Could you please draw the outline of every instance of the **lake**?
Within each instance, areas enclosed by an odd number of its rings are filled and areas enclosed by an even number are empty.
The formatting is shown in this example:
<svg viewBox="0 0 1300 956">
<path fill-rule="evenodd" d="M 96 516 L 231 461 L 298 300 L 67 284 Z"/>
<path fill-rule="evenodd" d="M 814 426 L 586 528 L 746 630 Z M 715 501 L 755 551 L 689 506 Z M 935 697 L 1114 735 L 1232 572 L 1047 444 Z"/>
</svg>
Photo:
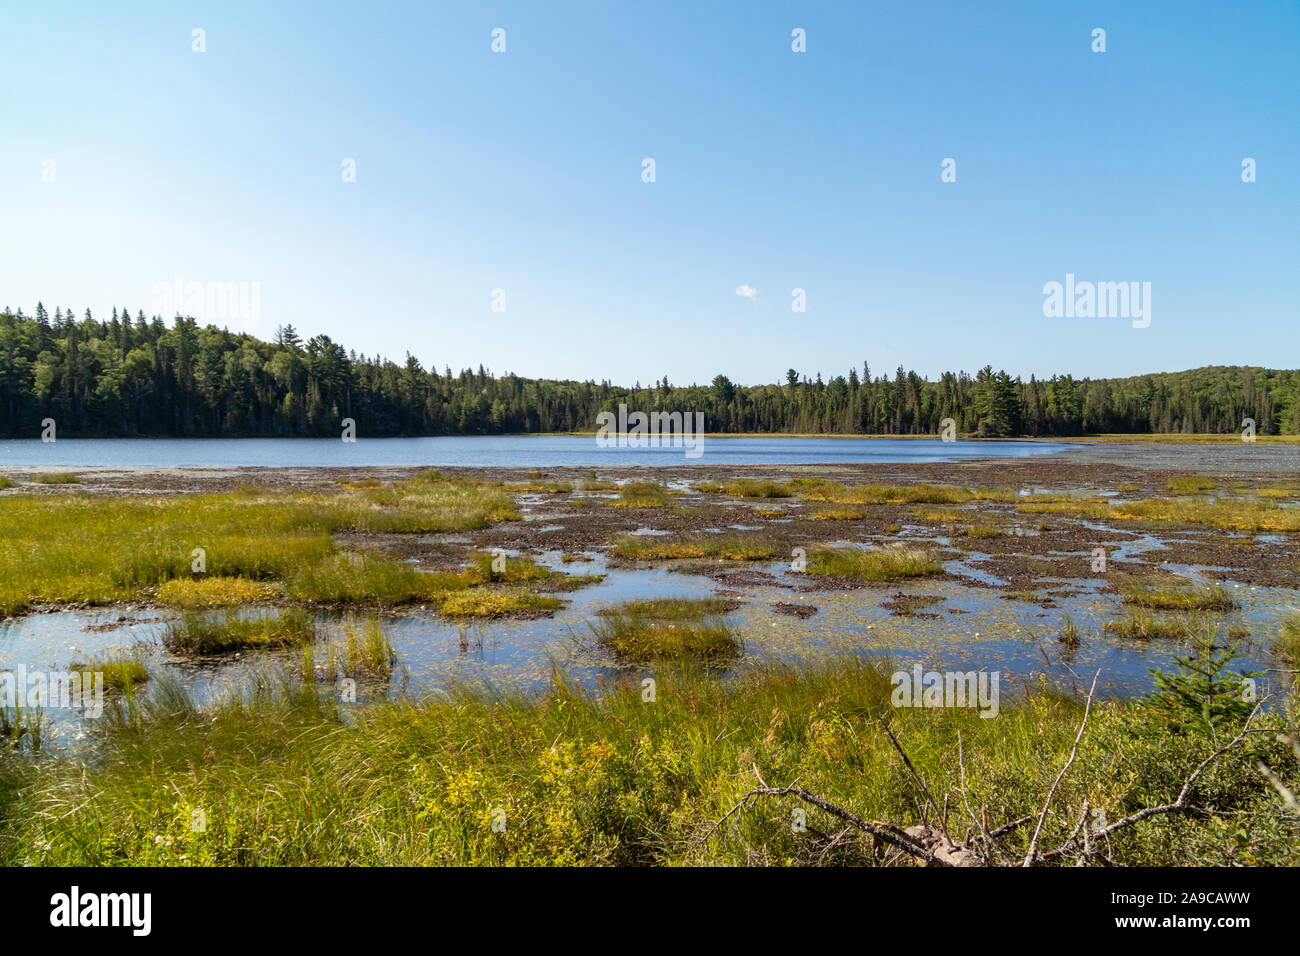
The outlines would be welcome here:
<svg viewBox="0 0 1300 956">
<path fill-rule="evenodd" d="M 1055 453 L 1072 446 L 1058 443 L 1015 441 L 943 441 L 939 439 L 710 437 L 699 440 L 698 457 L 688 457 L 683 447 L 642 449 L 599 447 L 594 436 L 541 436 L 477 436 L 359 439 L 351 444 L 338 439 L 287 438 L 209 439 L 62 439 L 47 444 L 35 439 L 0 441 L 0 466 L 32 468 L 59 467 L 323 467 L 340 466 L 549 467 L 577 466 L 768 465 L 937 462 L 973 458 L 1019 458 Z"/>
</svg>

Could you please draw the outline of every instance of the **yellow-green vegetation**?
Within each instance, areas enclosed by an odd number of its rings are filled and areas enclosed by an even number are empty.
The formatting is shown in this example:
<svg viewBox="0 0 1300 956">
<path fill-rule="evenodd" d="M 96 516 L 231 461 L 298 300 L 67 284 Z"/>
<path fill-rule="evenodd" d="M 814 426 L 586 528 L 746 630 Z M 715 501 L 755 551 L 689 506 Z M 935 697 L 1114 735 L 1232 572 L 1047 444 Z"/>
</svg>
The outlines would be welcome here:
<svg viewBox="0 0 1300 956">
<path fill-rule="evenodd" d="M 1208 500 L 1202 497 L 1146 499 L 1119 504 L 1108 503 L 1101 499 L 1077 499 L 1048 502 L 1025 500 L 1017 506 L 1020 512 L 1058 514 L 1121 521 L 1146 521 L 1161 524 L 1197 524 L 1237 531 L 1300 531 L 1300 509 L 1282 506 L 1270 499 Z"/>
<path fill-rule="evenodd" d="M 70 666 L 72 670 L 81 671 L 91 674 L 100 673 L 102 677 L 104 690 L 109 693 L 122 693 L 138 684 L 148 681 L 151 676 L 138 651 L 112 655 L 86 663 L 75 663 Z"/>
<path fill-rule="evenodd" d="M 56 472 L 52 473 L 44 473 L 33 475 L 30 480 L 35 483 L 42 484 L 77 484 L 81 481 L 79 474 L 68 472 Z"/>
<path fill-rule="evenodd" d="M 17 613 L 39 604 L 101 604 L 148 598 L 150 590 L 174 579 L 193 579 L 191 566 L 201 548 L 208 575 L 285 583 L 297 600 L 415 600 L 441 588 L 435 582 L 416 580 L 414 570 L 382 558 L 368 559 L 360 572 L 337 555 L 331 533 L 344 531 L 433 533 L 486 527 L 494 521 L 517 519 L 512 500 L 499 486 L 427 473 L 383 487 L 352 490 L 333 487 L 314 493 L 254 490 L 180 496 L 107 497 L 77 492 L 54 496 L 16 492 L 0 499 L 0 615 Z"/>
<path fill-rule="evenodd" d="M 165 581 L 158 587 L 158 601 L 163 604 L 184 608 L 212 608 L 264 602 L 274 599 L 280 592 L 279 588 L 272 584 L 235 577 L 205 575 L 191 578 L 177 578 Z"/>
<path fill-rule="evenodd" d="M 1169 489 L 1176 492 L 1186 493 L 1212 490 L 1217 487 L 1217 483 L 1211 479 L 1195 476 L 1182 476 L 1171 479 L 1166 483 Z"/>
<path fill-rule="evenodd" d="M 1137 610 L 1131 610 L 1121 618 L 1107 622 L 1105 629 L 1124 638 L 1143 640 L 1158 639 L 1184 639 L 1195 631 L 1193 623 L 1187 619 L 1160 617 L 1154 614 Z"/>
<path fill-rule="evenodd" d="M 781 508 L 756 508 L 755 514 L 762 517 L 780 517 L 787 514 L 786 510 Z"/>
<path fill-rule="evenodd" d="M 30 760 L 6 750 L 0 756 L 0 865 L 428 865 L 870 864 L 871 843 L 848 835 L 829 854 L 823 837 L 845 824 L 808 805 L 808 828 L 798 833 L 790 825 L 793 798 L 761 798 L 713 828 L 763 777 L 772 787 L 796 784 L 868 819 L 905 827 L 919 823 L 926 800 L 885 732 L 885 720 L 935 801 L 949 804 L 954 835 L 973 827 L 962 809 L 967 802 L 993 828 L 1038 814 L 1074 743 L 1083 711 L 1079 701 L 1046 691 L 1004 694 L 997 719 L 983 719 L 978 709 L 892 708 L 890 668 L 845 661 L 800 671 L 772 666 L 721 683 L 700 668 L 665 662 L 656 667 L 657 700 L 648 706 L 635 675 L 595 699 L 560 681 L 546 695 L 498 697 L 464 691 L 447 700 L 381 702 L 344 715 L 333 697 L 294 689 L 200 707 L 173 692 L 149 707 L 107 709 L 95 752 Z M 1300 865 L 1297 822 L 1255 767 L 1264 761 L 1295 788 L 1295 757 L 1276 734 L 1250 734 L 1215 763 L 1194 789 L 1195 804 L 1211 812 L 1156 816 L 1109 836 L 1106 852 L 1120 865 Z M 1041 836 L 1042 847 L 1057 846 L 1073 832 L 1087 802 L 1113 822 L 1146 807 L 1172 802 L 1195 767 L 1237 733 L 1242 718 L 1229 714 L 1209 728 L 1170 733 L 1165 716 L 1139 702 L 1094 704 L 1077 756 L 1060 781 Z M 1033 827 L 1021 825 L 1000 839 L 1009 860 L 1025 856 Z M 490 826 L 499 807 L 508 815 L 504 832 Z M 206 830 L 191 826 L 195 808 L 205 809 Z"/>
<path fill-rule="evenodd" d="M 621 486 L 619 497 L 609 503 L 614 507 L 637 508 L 662 508 L 668 504 L 668 490 L 654 482 L 646 481 L 639 482 L 629 482 Z"/>
<path fill-rule="evenodd" d="M 8 489 L 16 486 L 15 483 L 5 475 L 0 474 L 0 490 Z"/>
<path fill-rule="evenodd" d="M 1289 661 L 1295 666 L 1300 667 L 1300 611 L 1290 611 L 1283 616 L 1279 624 L 1278 634 L 1274 647 L 1275 651 Z"/>
<path fill-rule="evenodd" d="M 1295 497 L 1300 497 L 1300 489 L 1294 488 L 1264 488 L 1258 490 L 1257 494 L 1260 498 L 1273 499 L 1285 499 Z"/>
<path fill-rule="evenodd" d="M 469 577 L 474 583 L 483 582 L 523 584 L 532 584 L 545 590 L 558 591 L 572 591 L 603 581 L 606 575 L 600 574 L 579 575 L 559 573 L 537 564 L 530 555 L 507 556 L 484 552 L 480 552 L 473 555 L 468 562 L 471 570 Z"/>
<path fill-rule="evenodd" d="M 625 660 L 642 662 L 657 659 L 712 660 L 737 656 L 742 646 L 733 629 L 719 617 L 733 607 L 732 603 L 716 598 L 694 599 L 665 599 L 633 602 L 620 607 L 603 609 L 599 620 L 591 625 L 597 641 Z"/>
<path fill-rule="evenodd" d="M 955 534 L 965 537 L 982 538 L 995 538 L 1003 535 L 1000 527 L 990 522 L 974 521 L 964 521 L 957 525 L 954 530 Z"/>
<path fill-rule="evenodd" d="M 1198 611 L 1232 611 L 1238 604 L 1226 588 L 1216 584 L 1188 584 L 1131 585 L 1123 589 L 1123 601 L 1127 604 L 1154 610 Z"/>
<path fill-rule="evenodd" d="M 593 477 L 588 477 L 580 481 L 577 490 L 584 492 L 609 491 L 618 489 L 619 485 L 615 482 L 597 479 Z"/>
<path fill-rule="evenodd" d="M 340 658 L 340 649 L 332 642 L 329 649 L 329 669 L 332 674 L 340 672 L 347 677 L 384 678 L 391 674 L 397 659 L 382 623 L 378 618 L 372 616 L 360 621 L 351 616 L 343 624 L 343 638 Z"/>
<path fill-rule="evenodd" d="M 700 482 L 698 486 L 699 490 L 706 493 L 724 494 L 732 497 L 751 498 L 791 498 L 795 492 L 793 486 L 787 482 L 778 482 L 770 480 L 746 479 L 738 479 L 726 482 Z"/>
<path fill-rule="evenodd" d="M 809 555 L 807 569 L 809 573 L 862 581 L 881 581 L 925 576 L 942 573 L 942 565 L 925 551 L 897 546 L 880 549 L 861 549 L 844 547 L 816 549 Z"/>
<path fill-rule="evenodd" d="M 1009 501 L 1014 497 L 1010 491 L 999 489 L 974 489 L 943 485 L 923 484 L 900 486 L 867 484 L 859 485 L 848 485 L 817 479 L 794 479 L 790 484 L 799 490 L 801 497 L 810 501 L 823 501 L 841 504 L 960 504 L 976 500 Z"/>
<path fill-rule="evenodd" d="M 453 592 L 440 598 L 437 609 L 445 616 L 463 618 L 495 618 L 536 614 L 548 614 L 564 606 L 564 600 L 548 595 L 543 595 L 519 588 L 511 588 L 500 590 L 483 587 L 477 587 L 468 590 Z"/>
<path fill-rule="evenodd" d="M 315 638 L 316 628 L 311 616 L 305 609 L 291 608 L 276 612 L 264 612 L 255 614 L 187 612 L 180 620 L 169 625 L 162 641 L 170 650 L 180 653 L 203 655 L 246 649 L 265 649 L 311 641 Z"/>
<path fill-rule="evenodd" d="M 679 560 L 709 558 L 737 561 L 760 561 L 774 559 L 777 554 L 776 546 L 765 539 L 749 536 L 705 535 L 683 538 L 659 537 L 640 535 L 625 535 L 616 539 L 612 547 L 613 555 L 626 560 Z"/>
<path fill-rule="evenodd" d="M 521 492 L 555 494 L 565 494 L 574 491 L 574 485 L 570 482 L 550 480 L 533 480 L 526 483 L 508 483 L 503 486 L 508 492 Z"/>
<path fill-rule="evenodd" d="M 448 591 L 473 586 L 479 579 L 474 571 L 459 573 L 425 573 L 405 564 L 356 552 L 345 552 L 308 564 L 288 579 L 287 590 L 289 597 L 306 603 L 383 605 L 390 606 L 439 598 Z"/>
<path fill-rule="evenodd" d="M 865 512 L 847 509 L 838 509 L 830 508 L 812 512 L 809 516 L 812 520 L 828 521 L 831 520 L 861 520 L 866 517 Z"/>
</svg>

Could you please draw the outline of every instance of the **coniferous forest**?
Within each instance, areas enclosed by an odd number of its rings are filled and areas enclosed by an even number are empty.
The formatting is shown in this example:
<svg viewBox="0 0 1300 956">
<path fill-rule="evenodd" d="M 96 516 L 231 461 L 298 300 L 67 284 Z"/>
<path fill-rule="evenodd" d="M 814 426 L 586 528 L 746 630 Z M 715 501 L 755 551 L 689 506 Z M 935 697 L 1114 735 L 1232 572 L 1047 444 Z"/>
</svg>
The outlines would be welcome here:
<svg viewBox="0 0 1300 956">
<path fill-rule="evenodd" d="M 115 309 L 107 320 L 60 307 L 51 315 L 39 302 L 33 316 L 7 309 L 0 313 L 0 437 L 39 437 L 42 419 L 54 418 L 60 437 L 172 436 L 219 437 L 335 435 L 343 418 L 353 418 L 361 436 L 460 435 L 593 430 L 597 413 L 625 402 L 633 411 L 704 411 L 707 431 L 737 433 L 936 434 L 949 416 L 962 434 L 989 436 L 1065 436 L 1096 433 L 1225 433 L 1241 431 L 1243 418 L 1254 419 L 1259 435 L 1300 433 L 1300 371 L 1218 366 L 1113 379 L 1077 379 L 1068 374 L 1025 380 L 987 366 L 975 373 L 947 372 L 931 381 L 901 367 L 882 375 L 868 364 L 826 377 L 789 368 L 774 384 L 742 386 L 719 373 L 709 385 L 675 385 L 664 379 L 630 387 L 604 383 L 533 379 L 487 371 L 426 368 L 409 353 L 403 363 L 354 353 L 322 334 L 304 341 L 291 326 L 280 327 L 271 343 L 178 316 L 171 322 Z"/>
</svg>

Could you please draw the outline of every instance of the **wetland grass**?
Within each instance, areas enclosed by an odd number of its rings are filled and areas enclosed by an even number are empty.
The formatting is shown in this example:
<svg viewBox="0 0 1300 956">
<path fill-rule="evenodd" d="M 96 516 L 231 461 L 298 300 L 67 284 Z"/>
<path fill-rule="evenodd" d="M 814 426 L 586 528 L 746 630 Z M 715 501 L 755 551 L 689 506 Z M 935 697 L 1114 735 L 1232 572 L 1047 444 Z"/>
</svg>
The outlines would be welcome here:
<svg viewBox="0 0 1300 956">
<path fill-rule="evenodd" d="M 316 628 L 311 615 L 301 608 L 291 608 L 276 612 L 265 612 L 249 615 L 188 612 L 180 620 L 169 625 L 163 637 L 164 646 L 176 653 L 200 655 L 217 654 L 239 650 L 272 648 L 313 641 L 316 635 Z"/>
<path fill-rule="evenodd" d="M 69 669 L 93 674 L 102 674 L 104 690 L 109 693 L 124 693 L 129 689 L 150 679 L 150 672 L 138 652 L 115 653 L 86 663 L 73 663 Z"/>
<path fill-rule="evenodd" d="M 697 487 L 701 492 L 726 495 L 731 497 L 768 499 L 789 498 L 795 494 L 795 488 L 791 483 L 754 479 L 739 479 L 726 482 L 700 482 Z"/>
<path fill-rule="evenodd" d="M 265 582 L 253 581 L 240 577 L 212 576 L 177 578 L 163 582 L 158 589 L 158 601 L 163 604 L 186 609 L 223 607 L 266 602 L 278 597 L 282 591 L 276 586 Z"/>
<path fill-rule="evenodd" d="M 423 474 L 385 487 L 351 490 L 334 487 L 314 493 L 254 490 L 179 496 L 97 496 L 78 491 L 55 496 L 19 492 L 0 498 L 0 615 L 18 614 L 36 605 L 99 604 L 148 599 L 152 589 L 174 579 L 193 580 L 192 562 L 201 548 L 207 575 L 286 584 L 295 599 L 311 601 L 366 599 L 362 591 L 370 582 L 383 586 L 374 601 L 420 600 L 431 586 L 410 576 L 416 572 L 377 558 L 369 562 L 369 581 L 338 567 L 338 551 L 331 537 L 335 531 L 425 533 L 483 528 L 496 521 L 518 519 L 511 497 L 495 485 Z M 191 597 L 180 584 L 174 593 L 183 600 Z"/>
<path fill-rule="evenodd" d="M 288 690 L 198 707 L 177 693 L 159 697 L 130 720 L 107 714 L 93 754 L 66 754 L 35 760 L 0 752 L 0 863 L 7 865 L 621 865 L 871 864 L 870 842 L 844 840 L 828 854 L 825 841 L 791 829 L 789 800 L 759 800 L 715 830 L 709 830 L 756 785 L 755 765 L 773 787 L 797 783 L 866 819 L 907 827 L 920 822 L 923 807 L 912 771 L 899 758 L 880 718 L 907 753 L 915 773 L 938 799 L 961 791 L 997 825 L 1037 815 L 1075 743 L 1083 706 L 1066 694 L 1044 689 L 1004 694 L 997 720 L 983 719 L 977 709 L 893 708 L 889 665 L 839 659 L 803 669 L 759 664 L 724 683 L 699 666 L 664 660 L 656 664 L 657 698 L 648 706 L 636 675 L 612 682 L 598 698 L 559 677 L 538 695 L 455 692 L 447 699 L 377 701 L 343 719 L 332 696 Z M 1220 759 L 1197 799 L 1206 807 L 1231 812 L 1158 817 L 1116 834 L 1105 852 L 1120 865 L 1300 864 L 1295 820 L 1255 766 L 1265 761 L 1294 787 L 1294 755 L 1274 734 L 1258 734 Z M 1189 773 L 1223 742 L 1223 726 L 1214 736 L 1193 726 L 1176 735 L 1143 703 L 1097 702 L 1072 767 L 1056 791 L 1062 812 L 1045 817 L 1042 844 L 1052 847 L 1070 835 L 1085 801 L 1115 819 L 1176 797 Z M 1024 855 L 1031 834 L 1022 826 L 1002 840 L 1010 856 Z M 810 807 L 809 826 L 829 831 L 836 821 Z M 493 832 L 490 811 L 508 808 L 508 830 Z M 206 831 L 190 826 L 196 807 L 206 808 Z"/>
<path fill-rule="evenodd" d="M 1300 611 L 1293 610 L 1284 614 L 1278 625 L 1278 632 L 1274 647 L 1276 652 L 1297 667 L 1300 667 Z"/>
<path fill-rule="evenodd" d="M 1230 612 L 1237 607 L 1237 602 L 1226 588 L 1217 584 L 1178 583 L 1153 585 L 1141 584 L 1130 585 L 1122 590 L 1124 604 L 1153 610 Z"/>
<path fill-rule="evenodd" d="M 807 569 L 809 573 L 856 581 L 871 582 L 920 577 L 942 573 L 942 565 L 926 552 L 917 549 L 896 546 L 880 549 L 832 548 L 825 547 L 813 550 L 809 556 Z"/>
<path fill-rule="evenodd" d="M 717 599 L 667 599 L 640 601 L 602 610 L 599 619 L 590 626 L 598 644 L 608 648 L 622 659 L 637 662 L 665 659 L 705 661 L 734 657 L 740 653 L 741 645 L 733 627 L 721 620 L 720 615 L 733 608 L 736 603 Z"/>
<path fill-rule="evenodd" d="M 654 482 L 648 481 L 629 482 L 621 486 L 618 498 L 609 502 L 610 506 L 622 508 L 662 508 L 668 505 L 668 490 Z"/>
<path fill-rule="evenodd" d="M 614 555 L 625 560 L 683 560 L 709 558 L 736 561 L 764 561 L 774 559 L 778 553 L 777 547 L 770 541 L 754 536 L 705 535 L 683 538 L 659 538 L 642 535 L 625 535 L 615 540 L 612 549 Z"/>
<path fill-rule="evenodd" d="M 483 587 L 477 587 L 466 590 L 449 593 L 438 600 L 438 611 L 445 616 L 455 618 L 496 618 L 547 615 L 563 607 L 566 602 L 562 599 L 519 588 L 495 589 Z"/>
</svg>

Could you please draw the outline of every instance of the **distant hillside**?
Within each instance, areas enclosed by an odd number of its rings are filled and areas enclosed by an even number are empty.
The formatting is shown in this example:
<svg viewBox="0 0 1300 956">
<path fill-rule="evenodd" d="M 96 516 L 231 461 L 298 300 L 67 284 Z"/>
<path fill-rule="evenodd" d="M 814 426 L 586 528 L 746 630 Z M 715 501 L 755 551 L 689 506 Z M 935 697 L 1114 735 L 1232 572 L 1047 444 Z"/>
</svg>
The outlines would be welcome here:
<svg viewBox="0 0 1300 956">
<path fill-rule="evenodd" d="M 625 402 L 632 411 L 703 411 L 709 432 L 935 434 L 948 417 L 962 434 L 1067 436 L 1089 433 L 1223 433 L 1240 431 L 1243 418 L 1254 418 L 1259 434 L 1300 433 L 1300 371 L 1218 366 L 1118 379 L 1075 379 L 1068 375 L 1024 381 L 988 366 L 974 374 L 948 372 L 931 382 L 899 367 L 892 377 L 873 375 L 867 363 L 825 381 L 789 369 L 780 383 L 741 387 L 719 374 L 709 386 L 675 386 L 665 379 L 646 387 L 496 376 L 484 370 L 427 370 L 409 354 L 403 363 L 357 355 L 322 335 L 303 342 L 289 325 L 271 343 L 178 317 L 170 327 L 160 318 L 116 312 L 106 321 L 58 308 L 52 318 L 39 303 L 34 316 L 0 311 L 0 437 L 37 437 L 44 418 L 54 418 L 61 436 L 336 436 L 343 418 L 353 418 L 361 436 L 476 434 L 591 430 L 598 412 Z"/>
</svg>

